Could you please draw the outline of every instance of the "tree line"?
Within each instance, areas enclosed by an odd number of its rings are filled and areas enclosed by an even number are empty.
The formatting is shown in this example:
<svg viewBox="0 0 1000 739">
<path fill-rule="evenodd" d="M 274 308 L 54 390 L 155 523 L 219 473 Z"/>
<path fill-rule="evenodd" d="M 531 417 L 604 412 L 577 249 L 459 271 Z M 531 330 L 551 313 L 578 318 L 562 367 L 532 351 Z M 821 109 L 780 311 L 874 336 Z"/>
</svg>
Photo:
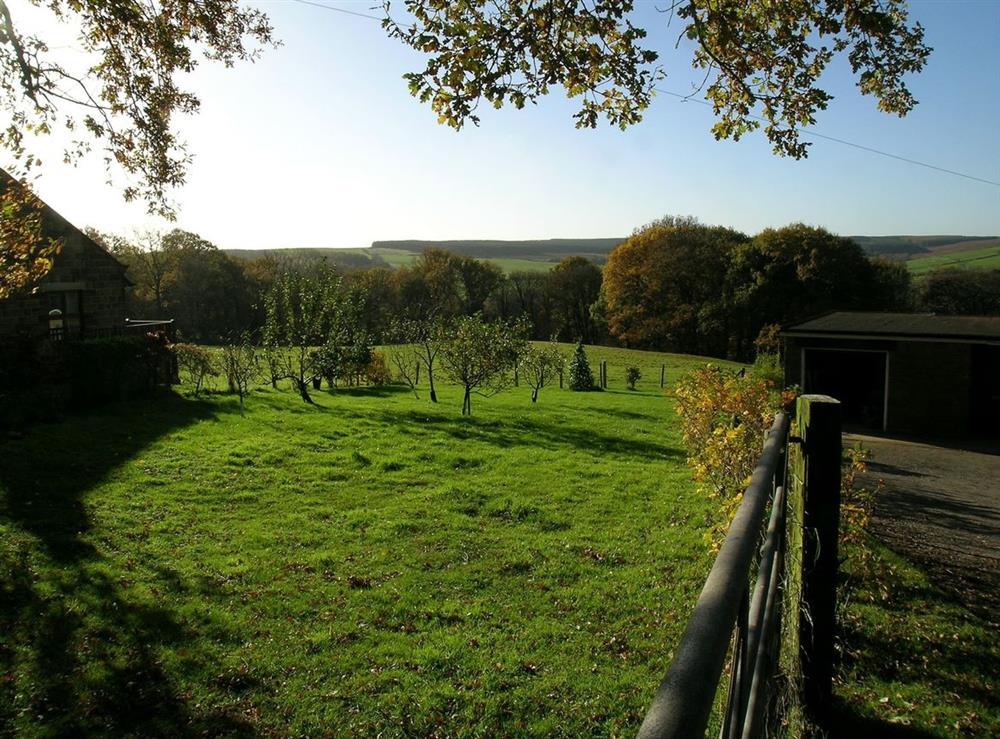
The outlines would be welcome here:
<svg viewBox="0 0 1000 739">
<path fill-rule="evenodd" d="M 178 229 L 165 233 L 148 232 L 126 237 L 87 231 L 126 265 L 133 285 L 128 294 L 128 314 L 135 318 L 173 318 L 184 342 L 217 344 L 246 333 L 262 346 L 276 340 L 269 314 L 288 309 L 288 296 L 309 286 L 315 300 L 331 308 L 318 320 L 336 322 L 337 346 L 389 344 L 400 340 L 400 326 L 409 323 L 409 341 L 420 341 L 418 326 L 472 316 L 521 326 L 525 339 L 578 341 L 742 359 L 752 358 L 763 337 L 773 336 L 773 328 L 831 310 L 924 311 L 952 314 L 1000 314 L 1000 272 L 941 270 L 914 284 L 903 263 L 868 258 L 857 243 L 819 228 L 799 224 L 766 229 L 752 237 L 731 228 L 703 225 L 693 218 L 666 217 L 640 228 L 611 252 L 603 270 L 581 256 L 568 256 L 547 272 L 516 271 L 508 274 L 492 263 L 438 249 L 427 249 L 409 266 L 357 268 L 334 265 L 298 252 L 288 258 L 270 253 L 255 259 L 234 259 L 197 234 Z"/>
</svg>

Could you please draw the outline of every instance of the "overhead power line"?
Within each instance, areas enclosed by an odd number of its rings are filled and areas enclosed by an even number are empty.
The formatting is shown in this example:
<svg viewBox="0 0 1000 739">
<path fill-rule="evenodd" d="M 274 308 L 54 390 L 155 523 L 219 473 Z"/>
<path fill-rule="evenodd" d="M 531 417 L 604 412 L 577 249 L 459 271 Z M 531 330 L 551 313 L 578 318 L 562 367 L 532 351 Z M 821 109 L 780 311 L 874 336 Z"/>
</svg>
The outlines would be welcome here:
<svg viewBox="0 0 1000 739">
<path fill-rule="evenodd" d="M 855 142 L 821 133 L 810 127 L 803 127 L 801 131 L 803 135 L 825 140 L 913 165 L 995 187 L 1000 187 L 1000 181 L 992 180 L 950 169 L 912 158 L 906 157 Z M 363 18 L 381 21 L 381 17 L 309 0 L 292 0 L 304 5 Z M 690 101 L 711 107 L 711 103 L 677 92 L 655 87 L 656 92 L 677 98 L 684 102 Z M 766 122 L 765 118 L 759 116 L 751 115 L 754 119 Z"/>
<path fill-rule="evenodd" d="M 350 10 L 343 8 L 328 5 L 310 0 L 292 0 L 295 2 L 305 5 L 359 17 L 382 21 L 381 17 L 373 15 Z"/>
<path fill-rule="evenodd" d="M 993 186 L 1000 187 L 1000 182 L 983 178 L 888 152 L 882 150 L 818 132 L 814 128 L 807 126 L 800 129 L 803 135 L 826 140 L 914 165 Z M 652 88 L 657 92 L 678 98 L 685 102 L 689 101 L 711 107 L 711 103 L 683 94 L 656 87 Z M 749 116 L 757 121 L 768 122 L 764 117 L 753 115 Z"/>
</svg>

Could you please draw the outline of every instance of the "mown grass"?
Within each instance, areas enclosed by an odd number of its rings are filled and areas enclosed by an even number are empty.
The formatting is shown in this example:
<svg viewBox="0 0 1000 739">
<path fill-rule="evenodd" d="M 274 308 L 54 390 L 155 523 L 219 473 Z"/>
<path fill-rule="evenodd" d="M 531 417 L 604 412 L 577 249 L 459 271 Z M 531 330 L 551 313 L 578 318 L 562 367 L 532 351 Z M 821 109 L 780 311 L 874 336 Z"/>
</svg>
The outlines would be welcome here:
<svg viewBox="0 0 1000 739">
<path fill-rule="evenodd" d="M 934 270 L 945 268 L 980 269 L 1000 269 L 1000 244 L 979 249 L 928 256 L 909 260 L 904 263 L 913 275 L 922 276 Z"/>
<path fill-rule="evenodd" d="M 185 391 L 32 428 L 21 438 L 0 439 L 0 733 L 24 735 L 136 734 L 317 735 L 622 735 L 634 732 L 664 671 L 711 561 L 703 536 L 711 504 L 695 491 L 685 465 L 671 397 L 659 390 L 659 364 L 668 363 L 668 383 L 705 360 L 620 350 L 591 351 L 592 362 L 609 359 L 610 391 L 584 394 L 545 388 L 534 407 L 524 386 L 474 403 L 472 419 L 460 418 L 460 391 L 442 385 L 439 405 L 394 388 L 323 390 L 311 408 L 288 389 L 255 391 L 242 418 L 232 397 L 213 393 L 193 398 Z M 644 370 L 637 392 L 624 389 L 624 366 L 635 362 Z"/>
<path fill-rule="evenodd" d="M 921 570 L 872 539 L 866 544 L 874 554 L 873 563 L 862 566 L 859 549 L 848 550 L 845 570 L 853 586 L 840 615 L 840 644 L 841 662 L 835 688 L 835 736 L 909 738 L 970 736 L 977 737 L 1000 736 L 1000 635 L 995 624 L 988 623 L 936 588 Z"/>
</svg>

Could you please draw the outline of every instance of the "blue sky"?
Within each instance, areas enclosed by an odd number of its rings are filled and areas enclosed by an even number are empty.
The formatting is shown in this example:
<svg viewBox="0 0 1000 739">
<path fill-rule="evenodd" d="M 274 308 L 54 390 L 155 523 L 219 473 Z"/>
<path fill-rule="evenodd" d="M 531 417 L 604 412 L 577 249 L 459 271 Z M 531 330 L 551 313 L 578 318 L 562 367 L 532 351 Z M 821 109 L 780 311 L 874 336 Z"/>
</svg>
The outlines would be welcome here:
<svg viewBox="0 0 1000 739">
<path fill-rule="evenodd" d="M 258 63 L 227 70 L 204 64 L 189 82 L 202 98 L 202 113 L 180 124 L 194 159 L 186 186 L 175 194 L 181 209 L 177 225 L 198 232 L 222 247 L 363 246 L 382 239 L 523 238 L 620 236 L 663 214 L 683 214 L 750 232 L 799 220 L 845 234 L 950 233 L 1000 235 L 1000 189 L 818 139 L 806 161 L 776 158 L 761 133 L 736 143 L 714 141 L 710 108 L 660 95 L 641 124 L 625 132 L 602 125 L 598 130 L 576 130 L 571 117 L 576 107 L 559 90 L 524 110 L 483 111 L 481 126 L 455 131 L 437 124 L 432 111 L 409 96 L 401 74 L 421 68 L 421 58 L 387 37 L 375 21 L 283 0 L 252 3 L 268 11 L 284 46 L 267 52 Z M 911 15 L 925 26 L 927 41 L 935 50 L 924 73 L 909 80 L 920 104 L 906 119 L 885 116 L 856 91 L 845 59 L 837 59 L 823 81 L 836 98 L 818 118 L 817 132 L 1000 182 L 1000 0 L 912 1 Z M 52 141 L 39 193 L 73 222 L 114 231 L 155 225 L 138 205 L 125 205 L 96 160 L 74 170 L 57 163 Z M 662 88 L 687 93 L 694 78 L 686 49 L 672 50 L 679 27 L 668 29 L 654 2 L 637 1 L 636 20 L 645 25 L 669 75 Z M 317 1 L 366 13 L 370 2 Z"/>
</svg>

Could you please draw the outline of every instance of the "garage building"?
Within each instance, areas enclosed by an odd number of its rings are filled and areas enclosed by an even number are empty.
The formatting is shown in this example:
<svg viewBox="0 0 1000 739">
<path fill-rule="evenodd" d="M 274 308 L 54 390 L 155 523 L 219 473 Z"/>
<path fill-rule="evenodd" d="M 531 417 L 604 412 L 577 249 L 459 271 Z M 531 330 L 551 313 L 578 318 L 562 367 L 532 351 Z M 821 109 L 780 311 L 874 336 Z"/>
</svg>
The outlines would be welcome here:
<svg viewBox="0 0 1000 739">
<path fill-rule="evenodd" d="M 927 437 L 997 436 L 1000 428 L 1000 317 L 944 316 L 925 314 L 833 312 L 783 329 L 785 383 L 799 385 L 804 392 L 830 395 L 842 401 L 845 427 Z"/>
</svg>

